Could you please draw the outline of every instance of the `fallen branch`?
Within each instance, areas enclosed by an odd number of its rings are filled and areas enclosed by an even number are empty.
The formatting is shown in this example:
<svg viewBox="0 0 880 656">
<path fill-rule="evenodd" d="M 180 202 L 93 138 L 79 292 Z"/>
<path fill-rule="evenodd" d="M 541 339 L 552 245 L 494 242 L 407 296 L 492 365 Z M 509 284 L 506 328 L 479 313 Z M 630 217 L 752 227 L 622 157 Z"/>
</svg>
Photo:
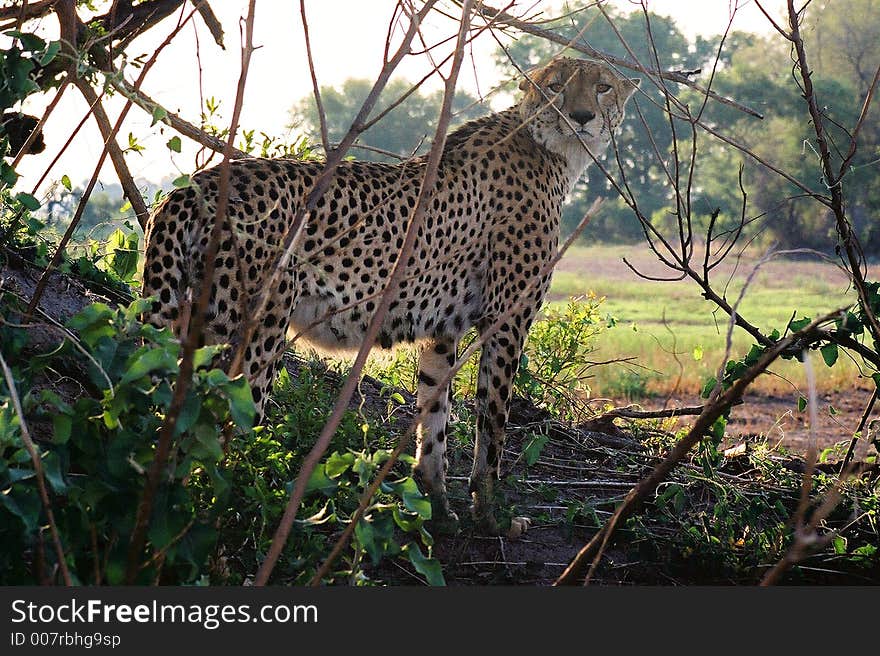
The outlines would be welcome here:
<svg viewBox="0 0 880 656">
<path fill-rule="evenodd" d="M 676 444 L 665 459 L 658 464 L 654 470 L 629 492 L 614 514 L 580 551 L 554 585 L 575 585 L 582 581 L 586 584 L 598 565 L 599 561 L 617 526 L 637 509 L 688 453 L 702 438 L 720 416 L 743 395 L 748 386 L 784 352 L 798 340 L 808 338 L 819 326 L 832 320 L 840 315 L 843 310 L 837 310 L 817 319 L 804 328 L 778 341 L 773 347 L 769 348 L 755 364 L 748 368 L 732 386 L 721 394 L 718 386 L 687 435 Z"/>
</svg>

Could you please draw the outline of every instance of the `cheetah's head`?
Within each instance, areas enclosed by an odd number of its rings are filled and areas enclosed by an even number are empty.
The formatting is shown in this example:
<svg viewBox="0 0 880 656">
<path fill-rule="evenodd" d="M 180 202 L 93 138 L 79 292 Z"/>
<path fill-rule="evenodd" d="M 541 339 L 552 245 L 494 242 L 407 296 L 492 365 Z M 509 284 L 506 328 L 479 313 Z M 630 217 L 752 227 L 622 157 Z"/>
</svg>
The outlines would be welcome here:
<svg viewBox="0 0 880 656">
<path fill-rule="evenodd" d="M 543 66 L 528 71 L 519 88 L 525 92 L 519 106 L 522 118 L 536 141 L 567 160 L 574 176 L 578 177 L 592 160 L 584 146 L 597 158 L 611 142 L 612 133 L 622 121 L 625 105 L 639 84 L 639 80 L 622 77 L 609 66 L 600 62 L 559 56 Z"/>
</svg>

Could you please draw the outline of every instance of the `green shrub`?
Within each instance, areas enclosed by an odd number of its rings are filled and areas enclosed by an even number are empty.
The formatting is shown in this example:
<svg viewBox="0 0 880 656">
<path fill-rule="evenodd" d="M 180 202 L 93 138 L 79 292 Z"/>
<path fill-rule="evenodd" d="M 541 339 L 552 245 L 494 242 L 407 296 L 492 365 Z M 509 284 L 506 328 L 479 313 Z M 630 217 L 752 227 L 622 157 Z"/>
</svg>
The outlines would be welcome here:
<svg viewBox="0 0 880 656">
<path fill-rule="evenodd" d="M 3 298 L 2 353 L 11 368 L 15 391 L 21 398 L 25 416 L 35 425 L 49 427 L 34 436 L 52 494 L 52 505 L 70 572 L 76 584 L 122 583 L 135 513 L 153 455 L 155 439 L 169 405 L 178 372 L 179 343 L 167 332 L 138 322 L 147 301 L 138 301 L 123 309 L 113 309 L 99 302 L 86 307 L 67 323 L 78 336 L 76 347 L 68 337 L 54 351 L 25 357 L 28 334 L 14 315 L 14 300 Z M 144 563 L 138 581 L 194 582 L 200 575 L 217 536 L 210 510 L 199 506 L 187 482 L 197 472 L 206 473 L 214 495 L 221 498 L 230 488 L 222 467 L 221 429 L 228 420 L 243 429 L 253 421 L 254 409 L 249 387 L 243 378 L 230 380 L 222 371 L 208 368 L 219 348 L 206 346 L 195 353 L 196 370 L 177 425 L 172 455 L 155 502 L 148 537 L 148 560 Z M 21 418 L 15 414 L 5 378 L 0 388 L 0 577 L 6 583 L 33 583 L 49 577 L 57 565 L 46 529 L 46 515 L 38 496 L 34 469 L 21 440 Z M 70 371 L 72 357 L 87 363 L 80 397 L 66 399 L 51 388 L 62 371 Z"/>
</svg>

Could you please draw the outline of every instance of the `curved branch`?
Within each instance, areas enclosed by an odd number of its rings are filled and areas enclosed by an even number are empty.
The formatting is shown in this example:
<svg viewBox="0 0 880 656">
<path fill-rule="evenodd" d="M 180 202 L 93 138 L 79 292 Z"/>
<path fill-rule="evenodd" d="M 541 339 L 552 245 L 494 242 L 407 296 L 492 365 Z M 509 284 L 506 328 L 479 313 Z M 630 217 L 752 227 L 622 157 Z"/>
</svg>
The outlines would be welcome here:
<svg viewBox="0 0 880 656">
<path fill-rule="evenodd" d="M 720 95 L 691 81 L 686 73 L 679 71 L 662 71 L 649 69 L 636 62 L 623 59 L 602 51 L 597 50 L 583 42 L 577 43 L 570 43 L 569 39 L 549 29 L 539 27 L 533 23 L 519 19 L 504 11 L 481 4 L 476 10 L 482 15 L 499 23 L 503 23 L 522 31 L 565 46 L 614 65 L 622 67 L 648 75 L 652 75 L 667 80 L 690 87 L 720 103 L 725 104 L 756 118 L 763 119 L 763 114 L 732 99 Z"/>
</svg>

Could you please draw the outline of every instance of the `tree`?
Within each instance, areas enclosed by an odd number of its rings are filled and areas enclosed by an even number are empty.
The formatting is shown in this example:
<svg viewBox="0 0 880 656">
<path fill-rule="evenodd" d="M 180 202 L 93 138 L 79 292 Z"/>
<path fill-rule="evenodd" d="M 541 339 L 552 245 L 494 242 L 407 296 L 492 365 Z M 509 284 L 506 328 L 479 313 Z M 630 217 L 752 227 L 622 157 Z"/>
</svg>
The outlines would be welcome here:
<svg viewBox="0 0 880 656">
<path fill-rule="evenodd" d="M 362 134 L 357 143 L 373 149 L 357 148 L 352 154 L 361 159 L 376 161 L 396 161 L 400 158 L 427 151 L 430 146 L 429 135 L 433 134 L 442 100 L 442 91 L 424 92 L 419 88 L 409 95 L 380 121 Z M 328 136 L 331 143 L 338 143 L 347 131 L 373 84 L 372 80 L 351 78 L 344 82 L 340 88 L 321 87 L 321 98 L 327 122 Z M 291 127 L 304 132 L 316 142 L 320 142 L 320 122 L 313 95 L 309 95 L 297 102 L 291 112 L 292 122 Z M 453 106 L 454 124 L 460 124 L 487 113 L 488 109 L 475 98 L 466 93 L 457 92 Z M 381 112 L 409 92 L 413 85 L 405 80 L 397 79 L 388 83 L 381 95 L 377 106 Z M 393 154 L 384 154 L 376 150 Z"/>
<path fill-rule="evenodd" d="M 737 39 L 741 46 L 724 57 L 726 64 L 719 72 L 713 86 L 722 95 L 733 97 L 761 111 L 765 119 L 759 120 L 719 104 L 709 104 L 704 115 L 705 122 L 743 144 L 756 154 L 815 191 L 822 192 L 822 179 L 816 179 L 817 150 L 811 125 L 803 113 L 801 88 L 793 83 L 790 58 L 785 44 L 776 39 L 753 36 L 749 42 Z M 834 223 L 832 215 L 816 203 L 804 202 L 801 190 L 778 174 L 725 144 L 703 136 L 700 147 L 698 199 L 706 206 L 720 209 L 721 224 L 738 222 L 742 209 L 742 195 L 739 189 L 738 170 L 743 166 L 743 183 L 748 196 L 747 217 L 763 216 L 760 224 L 768 238 L 783 248 L 810 248 L 828 251 L 834 247 Z M 878 211 L 877 168 L 868 165 L 876 155 L 877 120 L 869 115 L 862 132 L 860 148 L 852 162 L 849 182 L 845 187 L 846 199 L 854 225 L 867 252 L 876 252 L 880 246 L 878 230 L 871 218 Z M 860 95 L 864 93 L 857 75 L 841 75 L 830 69 L 816 69 L 812 78 L 824 114 L 828 119 L 827 135 L 833 145 L 835 163 L 839 165 L 847 153 L 850 141 L 849 132 L 857 121 Z M 684 95 L 693 106 L 701 100 L 695 93 Z"/>
</svg>

